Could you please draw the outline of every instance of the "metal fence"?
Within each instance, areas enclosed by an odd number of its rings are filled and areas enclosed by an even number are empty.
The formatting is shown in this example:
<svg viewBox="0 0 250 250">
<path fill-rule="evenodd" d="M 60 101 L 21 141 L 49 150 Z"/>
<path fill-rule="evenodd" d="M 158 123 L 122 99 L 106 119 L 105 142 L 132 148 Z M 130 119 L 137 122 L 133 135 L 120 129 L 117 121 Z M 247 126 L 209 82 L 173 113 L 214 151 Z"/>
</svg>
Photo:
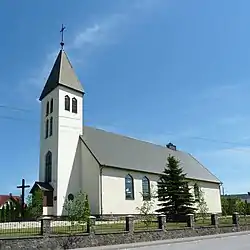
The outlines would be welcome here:
<svg viewBox="0 0 250 250">
<path fill-rule="evenodd" d="M 109 233 L 116 233 L 128 231 L 132 229 L 132 231 L 138 231 L 157 230 L 161 229 L 160 222 L 159 223 L 160 218 L 156 215 L 134 215 L 129 221 L 127 215 L 118 215 L 108 216 L 99 216 L 93 217 L 94 219 L 93 227 L 91 231 L 96 234 Z M 41 235 L 43 231 L 43 224 L 40 219 L 35 220 L 33 219 L 23 221 L 0 222 L 0 237 L 5 237 L 14 236 L 12 237 Z M 49 234 L 54 235 L 74 235 L 88 233 L 90 232 L 90 224 L 91 226 L 90 220 L 86 221 L 71 221 L 66 217 L 52 217 L 49 221 L 49 227 L 50 229 Z M 208 217 L 195 217 L 193 225 L 194 228 L 213 227 L 211 217 L 207 216 Z M 236 226 L 233 219 L 233 216 L 218 216 L 217 227 L 229 227 Z M 165 230 L 172 230 L 188 228 L 189 227 L 187 222 L 180 222 L 166 221 Z M 239 215 L 237 221 L 237 226 L 241 226 L 250 225 L 250 216 Z M 128 226 L 128 221 L 133 224 Z M 188 219 L 190 223 L 190 216 Z"/>
<path fill-rule="evenodd" d="M 124 215 L 120 215 L 118 216 L 113 216 L 107 217 L 109 216 L 104 216 L 97 218 L 96 217 L 95 228 L 95 233 L 109 233 L 120 232 L 124 232 L 126 229 L 126 216 Z"/>
<path fill-rule="evenodd" d="M 158 219 L 156 215 L 138 215 L 140 216 L 136 216 L 134 222 L 134 230 L 136 231 L 153 230 L 157 230 L 158 228 Z"/>
<path fill-rule="evenodd" d="M 13 236 L 24 236 L 41 235 L 41 221 L 39 220 L 30 219 L 30 220 L 21 221 L 5 222 L 0 222 L 0 237 Z"/>
<path fill-rule="evenodd" d="M 50 225 L 52 234 L 79 234 L 86 233 L 87 231 L 87 222 L 85 221 L 71 221 L 66 217 L 53 217 L 53 220 L 52 220 Z"/>
</svg>

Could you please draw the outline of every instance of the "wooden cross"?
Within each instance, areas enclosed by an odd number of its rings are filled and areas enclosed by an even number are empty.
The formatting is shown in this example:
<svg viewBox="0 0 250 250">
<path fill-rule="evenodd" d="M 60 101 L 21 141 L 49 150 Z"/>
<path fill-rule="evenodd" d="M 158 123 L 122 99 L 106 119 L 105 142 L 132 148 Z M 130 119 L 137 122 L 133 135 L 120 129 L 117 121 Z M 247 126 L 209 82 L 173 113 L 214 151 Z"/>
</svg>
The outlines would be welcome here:
<svg viewBox="0 0 250 250">
<path fill-rule="evenodd" d="M 25 189 L 30 187 L 30 185 L 25 185 L 25 179 L 22 179 L 22 183 L 19 187 L 18 185 L 17 188 L 21 189 L 21 214 L 23 219 L 24 217 L 24 207 L 25 201 L 24 203 L 25 195 Z"/>
<path fill-rule="evenodd" d="M 61 49 L 63 49 L 64 43 L 64 31 L 66 27 L 62 24 L 62 27 L 60 31 L 61 33 L 61 41 L 60 46 L 61 44 Z"/>
</svg>

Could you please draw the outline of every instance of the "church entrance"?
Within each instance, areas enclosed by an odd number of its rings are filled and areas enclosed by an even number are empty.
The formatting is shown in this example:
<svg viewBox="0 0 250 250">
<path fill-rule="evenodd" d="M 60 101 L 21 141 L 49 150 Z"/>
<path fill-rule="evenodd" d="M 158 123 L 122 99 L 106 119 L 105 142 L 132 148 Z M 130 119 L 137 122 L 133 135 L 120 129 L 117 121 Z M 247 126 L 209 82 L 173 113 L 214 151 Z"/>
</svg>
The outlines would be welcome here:
<svg viewBox="0 0 250 250">
<path fill-rule="evenodd" d="M 32 194 L 34 194 L 37 190 L 41 190 L 43 195 L 43 215 L 53 215 L 53 193 L 54 189 L 53 188 L 49 183 L 43 182 L 35 182 L 35 183 L 32 188 L 30 192 Z"/>
</svg>

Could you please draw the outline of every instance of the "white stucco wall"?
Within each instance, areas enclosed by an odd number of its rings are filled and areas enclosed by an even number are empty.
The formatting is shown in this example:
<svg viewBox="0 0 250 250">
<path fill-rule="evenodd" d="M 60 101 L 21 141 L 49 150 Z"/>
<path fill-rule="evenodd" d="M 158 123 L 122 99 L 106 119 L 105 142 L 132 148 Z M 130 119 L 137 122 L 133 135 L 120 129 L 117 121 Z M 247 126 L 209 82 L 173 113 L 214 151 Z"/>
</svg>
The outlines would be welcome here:
<svg viewBox="0 0 250 250">
<path fill-rule="evenodd" d="M 113 168 L 104 168 L 102 176 L 102 187 L 103 199 L 102 203 L 103 207 L 103 214 L 137 214 L 138 212 L 137 207 L 141 207 L 143 202 L 141 195 L 142 189 L 142 177 L 147 176 L 150 181 L 152 186 L 156 188 L 157 181 L 159 176 L 152 174 L 148 174 L 137 172 L 121 170 Z M 135 200 L 125 200 L 125 181 L 124 177 L 128 174 L 132 175 L 134 179 L 134 194 Z M 153 211 L 158 206 L 155 204 Z"/>
<path fill-rule="evenodd" d="M 81 183 L 82 191 L 86 192 L 88 194 L 90 207 L 92 215 L 93 214 L 100 214 L 101 212 L 100 202 L 101 196 L 99 195 L 100 193 L 100 170 L 99 165 L 95 158 L 94 158 L 89 150 L 83 142 L 81 142 L 81 154 L 82 158 L 81 173 Z"/>
<path fill-rule="evenodd" d="M 82 117 L 82 105 L 83 99 L 82 94 L 61 86 L 59 86 L 42 100 L 41 111 L 40 161 L 39 180 L 44 182 L 45 168 L 45 156 L 49 149 L 52 153 L 52 180 L 51 184 L 54 188 L 54 196 L 58 197 L 54 203 L 53 211 L 55 215 L 61 215 L 63 210 L 64 201 L 69 192 L 76 192 L 81 189 L 80 182 L 80 170 L 81 162 L 80 149 L 78 149 L 79 135 L 82 135 L 82 126 L 83 122 Z M 53 97 L 53 113 L 47 117 L 53 116 L 53 135 L 45 140 L 46 103 L 52 99 Z M 69 96 L 71 101 L 70 111 L 66 111 L 64 107 L 65 94 Z M 74 96 L 77 100 L 77 114 L 71 112 L 72 104 L 72 99 Z"/>
<path fill-rule="evenodd" d="M 209 209 L 209 213 L 221 213 L 221 198 L 220 185 L 216 183 L 205 182 L 203 181 L 190 181 L 190 187 L 192 188 L 192 192 L 194 192 L 194 191 L 193 187 L 195 182 L 196 182 L 201 189 L 201 190 L 204 194 L 204 198 L 206 202 Z"/>
<path fill-rule="evenodd" d="M 145 175 L 149 179 L 152 186 L 154 187 L 153 190 L 157 191 L 157 185 L 158 175 L 152 174 L 147 174 L 139 172 L 128 171 L 112 168 L 104 168 L 102 176 L 102 187 L 103 199 L 102 203 L 103 209 L 103 214 L 137 214 L 138 212 L 137 207 L 141 207 L 143 202 L 140 192 L 142 192 L 142 179 Z M 220 190 L 219 184 L 198 181 L 197 183 L 201 188 L 204 193 L 205 199 L 207 203 L 209 209 L 209 213 L 214 213 L 212 212 L 221 213 Z M 125 200 L 125 182 L 124 177 L 128 174 L 132 175 L 134 179 L 134 200 Z M 156 210 L 158 201 L 156 199 L 152 212 Z M 190 187 L 193 187 L 193 183 L 194 182 L 190 181 Z"/>
<path fill-rule="evenodd" d="M 59 89 L 59 106 L 58 129 L 58 155 L 57 178 L 57 209 L 56 213 L 59 215 L 62 214 L 63 207 L 65 199 L 69 191 L 69 183 L 70 185 L 70 192 L 74 193 L 81 190 L 80 183 L 80 175 L 79 168 L 81 164 L 80 150 L 77 154 L 77 150 L 79 139 L 79 137 L 82 133 L 82 126 L 83 122 L 82 117 L 82 94 L 76 92 L 65 88 L 61 86 L 57 89 Z M 69 95 L 72 105 L 72 99 L 74 96 L 77 100 L 77 114 L 72 113 L 72 111 L 65 110 L 64 105 L 65 95 Z"/>
<path fill-rule="evenodd" d="M 45 156 L 49 150 L 50 151 L 51 151 L 53 155 L 52 160 L 52 183 L 55 183 L 57 174 L 56 168 L 57 164 L 57 159 L 58 153 L 57 155 L 58 141 L 58 128 L 57 124 L 58 118 L 58 111 L 59 107 L 58 102 L 58 90 L 54 90 L 43 99 L 41 103 L 40 125 L 40 154 L 39 175 L 39 181 L 43 182 L 45 179 Z M 45 139 L 45 134 L 46 120 L 50 118 L 52 115 L 53 117 L 53 136 L 49 137 Z M 53 99 L 53 113 L 48 115 L 46 118 L 46 110 L 47 102 L 52 100 L 50 99 Z"/>
</svg>

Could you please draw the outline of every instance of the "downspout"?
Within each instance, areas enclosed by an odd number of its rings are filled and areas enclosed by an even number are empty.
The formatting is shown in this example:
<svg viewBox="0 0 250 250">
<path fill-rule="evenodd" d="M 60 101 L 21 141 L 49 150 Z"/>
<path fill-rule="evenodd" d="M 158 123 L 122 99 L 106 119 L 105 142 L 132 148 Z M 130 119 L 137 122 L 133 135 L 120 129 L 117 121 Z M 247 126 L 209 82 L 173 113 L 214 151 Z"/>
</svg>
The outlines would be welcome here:
<svg viewBox="0 0 250 250">
<path fill-rule="evenodd" d="M 101 166 L 100 167 L 100 202 L 101 216 L 103 215 L 103 195 L 102 180 L 103 168 L 105 167 Z"/>
<path fill-rule="evenodd" d="M 222 182 L 221 184 L 220 182 L 221 192 L 220 191 L 221 195 L 223 195 L 224 197 L 225 193 L 225 190 Z"/>
</svg>

